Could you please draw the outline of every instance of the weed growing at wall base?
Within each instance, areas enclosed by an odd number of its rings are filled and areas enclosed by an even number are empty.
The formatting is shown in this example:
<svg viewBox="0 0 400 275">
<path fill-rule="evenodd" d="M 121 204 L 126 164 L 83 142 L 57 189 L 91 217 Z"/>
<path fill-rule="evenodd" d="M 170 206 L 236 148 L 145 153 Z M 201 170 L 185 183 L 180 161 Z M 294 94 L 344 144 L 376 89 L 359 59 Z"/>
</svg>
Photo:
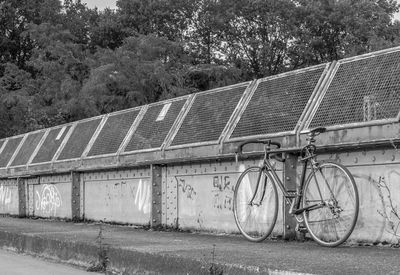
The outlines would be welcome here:
<svg viewBox="0 0 400 275">
<path fill-rule="evenodd" d="M 108 246 L 104 241 L 104 230 L 102 224 L 100 224 L 98 236 L 96 238 L 96 242 L 98 246 L 98 260 L 91 265 L 87 270 L 87 271 L 92 272 L 106 272 L 109 264 L 108 250 Z"/>
<path fill-rule="evenodd" d="M 384 178 L 385 177 L 380 177 L 377 185 L 380 199 L 384 207 L 383 211 L 377 210 L 380 215 L 384 218 L 387 223 L 389 228 L 387 231 L 396 239 L 397 243 L 392 246 L 400 247 L 400 234 L 399 230 L 400 224 L 400 216 L 397 205 L 394 205 L 392 196 L 391 191 Z M 386 196 L 386 201 L 385 199 Z"/>
<path fill-rule="evenodd" d="M 213 249 L 211 253 L 212 257 L 212 259 L 210 267 L 208 269 L 209 274 L 214 275 L 223 275 L 224 271 L 223 268 L 217 265 L 216 266 L 215 259 L 215 250 L 216 246 L 214 243 L 213 248 Z"/>
</svg>

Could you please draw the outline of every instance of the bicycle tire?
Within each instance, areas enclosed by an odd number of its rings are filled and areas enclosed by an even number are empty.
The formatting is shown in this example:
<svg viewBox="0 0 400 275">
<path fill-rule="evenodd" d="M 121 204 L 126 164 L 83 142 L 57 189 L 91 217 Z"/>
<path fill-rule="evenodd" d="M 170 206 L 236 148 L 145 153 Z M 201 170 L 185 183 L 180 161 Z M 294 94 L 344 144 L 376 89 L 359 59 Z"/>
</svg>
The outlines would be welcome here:
<svg viewBox="0 0 400 275">
<path fill-rule="evenodd" d="M 233 205 L 235 221 L 239 230 L 246 239 L 253 242 L 260 242 L 266 239 L 271 233 L 275 225 L 278 213 L 278 195 L 276 187 L 263 169 L 259 167 L 249 167 L 241 174 L 235 187 Z M 255 204 L 251 205 L 250 202 L 254 198 L 254 202 L 260 202 L 260 205 Z M 261 180 L 258 189 L 254 190 L 257 184 L 257 180 Z M 262 195 L 263 188 L 262 190 L 263 183 L 265 183 L 264 195 Z M 256 194 L 254 197 L 254 191 Z"/>
<path fill-rule="evenodd" d="M 320 192 L 323 197 L 324 204 L 321 208 L 307 210 L 303 212 L 304 221 L 310 235 L 316 242 L 323 246 L 334 247 L 339 245 L 346 241 L 351 234 L 357 222 L 359 207 L 359 200 L 357 187 L 354 178 L 345 166 L 337 163 L 328 161 L 321 163 L 315 173 L 315 178 L 312 172 L 308 177 L 303 190 L 303 208 L 321 201 Z M 317 184 L 319 184 L 320 193 L 318 190 Z"/>
</svg>

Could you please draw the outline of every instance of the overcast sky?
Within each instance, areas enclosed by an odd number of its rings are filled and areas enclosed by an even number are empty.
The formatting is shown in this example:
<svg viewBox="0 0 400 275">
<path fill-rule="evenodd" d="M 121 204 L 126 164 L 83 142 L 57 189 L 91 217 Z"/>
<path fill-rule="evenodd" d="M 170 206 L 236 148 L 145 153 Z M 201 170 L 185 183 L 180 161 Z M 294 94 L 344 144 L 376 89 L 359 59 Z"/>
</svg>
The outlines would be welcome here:
<svg viewBox="0 0 400 275">
<path fill-rule="evenodd" d="M 110 9 L 115 9 L 116 7 L 116 0 L 82 0 L 82 2 L 85 2 L 89 8 L 93 8 L 96 6 L 101 10 L 107 7 L 112 8 Z"/>
<path fill-rule="evenodd" d="M 96 6 L 101 10 L 107 7 L 114 9 L 116 8 L 116 0 L 83 0 L 81 1 L 87 3 L 87 4 L 89 8 L 93 8 Z M 400 20 L 400 13 L 397 13 L 394 17 L 398 20 Z M 399 2 L 400 2 L 400 0 L 396 0 Z"/>
</svg>

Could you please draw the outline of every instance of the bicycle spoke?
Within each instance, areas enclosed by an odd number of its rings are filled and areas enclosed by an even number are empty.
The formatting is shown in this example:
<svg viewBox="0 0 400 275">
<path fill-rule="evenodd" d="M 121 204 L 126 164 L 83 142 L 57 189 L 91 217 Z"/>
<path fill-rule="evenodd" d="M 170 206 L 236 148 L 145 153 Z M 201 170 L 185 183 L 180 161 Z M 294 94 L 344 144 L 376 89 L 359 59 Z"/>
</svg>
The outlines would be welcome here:
<svg viewBox="0 0 400 275">
<path fill-rule="evenodd" d="M 346 240 L 354 228 L 358 213 L 358 193 L 353 178 L 343 166 L 332 162 L 328 162 L 320 165 L 319 169 L 309 176 L 303 190 L 304 195 L 303 200 L 303 207 L 314 204 L 319 201 L 321 202 L 323 207 L 309 210 L 304 213 L 305 222 L 311 236 L 318 242 L 323 245 L 332 246 L 338 245 Z"/>
<path fill-rule="evenodd" d="M 263 171 L 258 167 L 253 167 L 245 170 L 239 179 L 235 189 L 234 200 L 234 208 L 235 220 L 240 231 L 246 238 L 252 241 L 260 241 L 266 238 L 271 232 L 276 220 L 278 206 L 277 191 L 275 186 L 272 182 L 268 181 L 264 171 Z"/>
</svg>

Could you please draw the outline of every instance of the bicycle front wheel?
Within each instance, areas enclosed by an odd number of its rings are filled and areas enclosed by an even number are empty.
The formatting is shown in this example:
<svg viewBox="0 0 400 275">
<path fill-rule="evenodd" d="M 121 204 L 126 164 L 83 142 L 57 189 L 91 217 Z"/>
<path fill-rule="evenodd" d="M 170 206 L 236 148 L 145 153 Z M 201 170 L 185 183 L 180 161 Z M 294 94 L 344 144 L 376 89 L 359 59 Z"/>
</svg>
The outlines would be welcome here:
<svg viewBox="0 0 400 275">
<path fill-rule="evenodd" d="M 268 177 L 264 169 L 257 167 L 250 167 L 241 174 L 237 182 L 234 193 L 234 217 L 239 230 L 249 241 L 258 242 L 265 240 L 271 233 L 276 222 L 278 211 L 278 196 L 276 186 Z"/>
<path fill-rule="evenodd" d="M 346 241 L 354 229 L 357 220 L 359 208 L 359 204 L 358 191 L 353 177 L 346 167 L 334 162 L 324 162 L 309 175 L 303 189 L 303 208 L 311 207 L 303 213 L 305 224 L 312 238 L 318 243 L 324 246 L 334 247 L 339 245 Z"/>
</svg>

